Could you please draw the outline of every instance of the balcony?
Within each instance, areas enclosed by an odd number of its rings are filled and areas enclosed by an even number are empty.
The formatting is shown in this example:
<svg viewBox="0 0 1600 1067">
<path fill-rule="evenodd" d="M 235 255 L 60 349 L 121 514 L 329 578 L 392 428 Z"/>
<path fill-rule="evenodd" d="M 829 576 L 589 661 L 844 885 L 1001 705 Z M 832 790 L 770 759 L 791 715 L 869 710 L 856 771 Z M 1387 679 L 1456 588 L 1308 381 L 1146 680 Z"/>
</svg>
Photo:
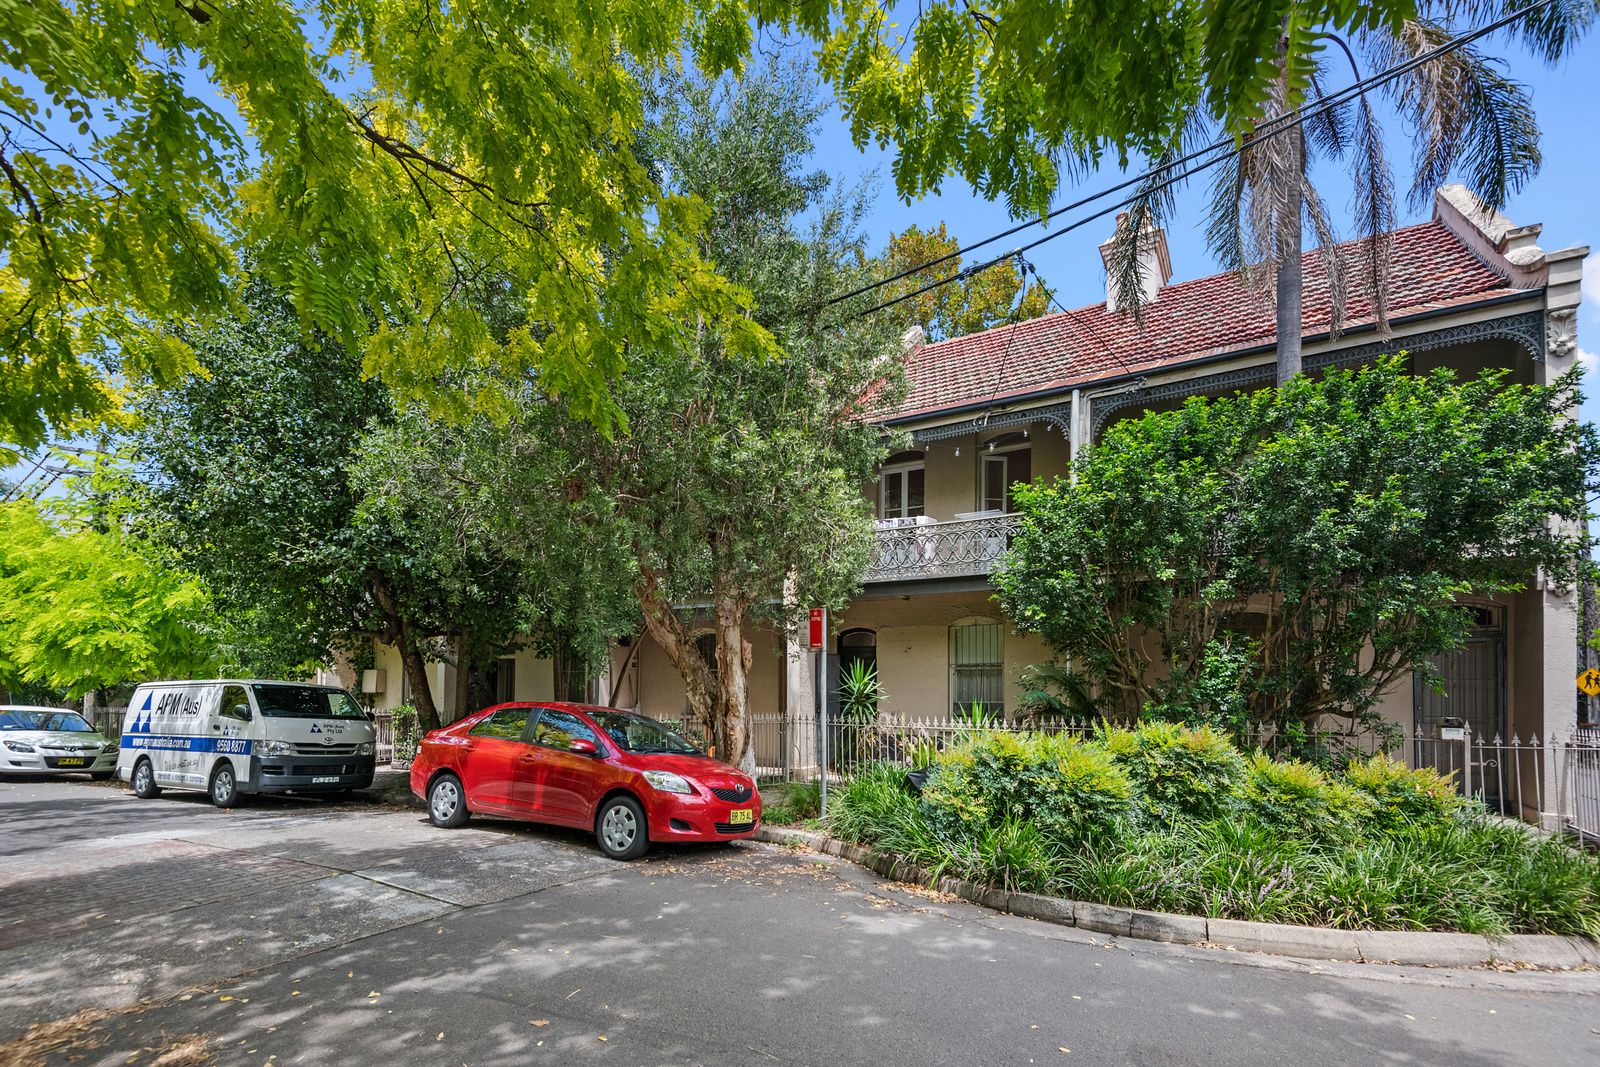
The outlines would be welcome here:
<svg viewBox="0 0 1600 1067">
<path fill-rule="evenodd" d="M 982 576 L 989 575 L 1007 548 L 1021 521 L 1018 514 L 994 512 L 939 522 L 926 517 L 880 520 L 877 524 L 875 553 L 863 580 L 868 583 L 939 578 Z"/>
</svg>

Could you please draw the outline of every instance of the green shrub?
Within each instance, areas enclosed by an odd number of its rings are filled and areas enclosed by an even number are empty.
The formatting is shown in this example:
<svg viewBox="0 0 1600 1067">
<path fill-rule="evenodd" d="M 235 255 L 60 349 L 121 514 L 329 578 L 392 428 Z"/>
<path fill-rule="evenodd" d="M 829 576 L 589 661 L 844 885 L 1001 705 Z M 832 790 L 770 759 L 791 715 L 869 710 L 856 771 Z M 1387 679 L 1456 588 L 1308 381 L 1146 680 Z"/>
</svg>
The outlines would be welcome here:
<svg viewBox="0 0 1600 1067">
<path fill-rule="evenodd" d="M 1315 840 L 1350 841 L 1358 837 L 1376 805 L 1371 797 L 1343 782 L 1329 780 L 1316 766 L 1296 761 L 1276 761 L 1262 754 L 1252 756 L 1240 794 L 1243 808 L 1252 817 L 1276 833 Z"/>
<path fill-rule="evenodd" d="M 777 782 L 769 784 L 761 788 L 762 804 L 762 822 L 772 825 L 794 825 L 816 818 L 820 812 L 820 783 Z"/>
<path fill-rule="evenodd" d="M 999 886 L 1009 891 L 1048 893 L 1057 884 L 1064 864 L 1058 845 L 1029 820 L 1007 817 L 998 823 L 977 828 L 975 832 L 948 842 L 948 861 L 941 871 L 970 881 Z"/>
<path fill-rule="evenodd" d="M 1352 760 L 1343 775 L 1348 784 L 1371 799 L 1374 806 L 1370 816 L 1378 830 L 1392 832 L 1409 823 L 1434 823 L 1458 816 L 1470 809 L 1470 803 L 1458 792 L 1452 777 L 1430 768 L 1409 769 L 1401 762 L 1381 754 L 1366 760 Z"/>
<path fill-rule="evenodd" d="M 827 826 L 830 833 L 844 839 L 901 850 L 908 842 L 907 823 L 919 818 L 917 801 L 905 785 L 905 769 L 893 765 L 869 764 L 859 767 L 856 775 L 830 796 Z"/>
<path fill-rule="evenodd" d="M 421 737 L 416 708 L 408 704 L 401 704 L 393 709 L 391 721 L 393 751 L 391 760 L 398 763 L 409 763 L 414 760 Z"/>
<path fill-rule="evenodd" d="M 1009 818 L 1030 820 L 1046 834 L 1060 842 L 1079 841 L 1087 835 L 1119 833 L 1131 816 L 1133 791 L 1126 775 L 1104 749 L 1064 735 L 1048 736 L 984 732 L 939 755 L 922 796 L 925 816 L 931 828 L 954 839 Z"/>
<path fill-rule="evenodd" d="M 1236 808 L 1237 795 L 1247 776 L 1247 763 L 1225 734 L 1207 727 L 1189 728 L 1170 722 L 1146 722 L 1131 730 L 1104 726 L 1097 737 L 1126 773 L 1136 789 L 1141 813 L 1154 824 L 1166 824 L 1178 819 L 1211 820 Z"/>
</svg>

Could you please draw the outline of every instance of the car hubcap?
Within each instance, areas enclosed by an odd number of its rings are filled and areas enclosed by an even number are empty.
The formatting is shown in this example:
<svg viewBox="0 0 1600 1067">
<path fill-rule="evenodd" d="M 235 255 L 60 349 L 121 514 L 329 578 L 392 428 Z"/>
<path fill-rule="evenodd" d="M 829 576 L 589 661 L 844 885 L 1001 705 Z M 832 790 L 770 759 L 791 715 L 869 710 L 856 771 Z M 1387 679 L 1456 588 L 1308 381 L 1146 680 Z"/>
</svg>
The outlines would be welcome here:
<svg viewBox="0 0 1600 1067">
<path fill-rule="evenodd" d="M 602 825 L 602 834 L 607 845 L 612 851 L 619 852 L 627 850 L 634 841 L 637 831 L 637 824 L 632 811 L 623 806 L 619 805 L 612 808 L 606 813 Z"/>
<path fill-rule="evenodd" d="M 233 791 L 233 783 L 231 774 L 227 772 L 222 772 L 218 774 L 217 783 L 217 794 L 219 798 L 224 801 L 231 799 L 231 795 Z"/>
<path fill-rule="evenodd" d="M 141 764 L 138 769 L 136 786 L 140 791 L 148 788 L 150 777 L 150 772 L 147 765 Z"/>
<path fill-rule="evenodd" d="M 440 821 L 446 821 L 454 815 L 458 802 L 457 790 L 453 782 L 441 782 L 434 790 L 432 805 L 433 816 Z"/>
</svg>

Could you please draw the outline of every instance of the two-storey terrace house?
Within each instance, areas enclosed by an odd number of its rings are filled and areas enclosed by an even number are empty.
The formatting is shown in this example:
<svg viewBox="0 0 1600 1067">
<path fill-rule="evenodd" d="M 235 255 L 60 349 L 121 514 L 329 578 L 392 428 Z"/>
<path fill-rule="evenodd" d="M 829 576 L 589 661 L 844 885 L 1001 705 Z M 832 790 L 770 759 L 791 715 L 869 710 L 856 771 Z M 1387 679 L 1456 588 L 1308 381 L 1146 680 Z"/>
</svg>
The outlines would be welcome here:
<svg viewBox="0 0 1600 1067">
<path fill-rule="evenodd" d="M 880 709 L 899 717 L 938 718 L 978 701 L 994 712 L 1016 707 L 1023 668 L 1050 658 L 1042 641 L 1013 627 L 994 602 L 991 575 L 1014 527 L 1012 486 L 1057 477 L 1116 420 L 1177 406 L 1189 397 L 1265 387 L 1274 380 L 1275 324 L 1272 308 L 1231 273 L 1174 283 L 1164 236 L 1155 231 L 1148 246 L 1143 326 L 1127 314 L 1113 287 L 1103 303 L 962 337 L 911 345 L 906 354 L 909 389 L 902 404 L 874 415 L 909 438 L 909 447 L 885 458 L 876 483 L 863 488 L 876 514 L 876 550 L 861 592 L 835 621 L 828 648 L 828 686 L 853 659 L 875 663 L 886 696 Z M 1517 383 L 1552 382 L 1577 359 L 1576 318 L 1585 246 L 1547 253 L 1538 246 L 1540 226 L 1520 226 L 1483 208 L 1459 185 L 1438 190 L 1431 220 L 1395 232 L 1390 297 L 1391 340 L 1378 341 L 1369 304 L 1353 294 L 1341 336 L 1330 337 L 1327 281 L 1317 255 L 1305 256 L 1304 355 L 1307 373 L 1364 363 L 1402 349 L 1418 372 L 1446 365 L 1466 377 L 1486 368 L 1506 368 Z M 1478 623 L 1468 646 L 1442 661 L 1446 693 L 1404 683 L 1386 694 L 1381 711 L 1408 731 L 1431 732 L 1446 715 L 1468 719 L 1475 734 L 1550 735 L 1575 721 L 1578 630 L 1575 594 L 1530 575 L 1525 591 L 1474 605 Z M 754 647 L 750 705 L 755 714 L 800 722 L 815 717 L 815 666 L 801 635 L 761 630 L 748 635 Z M 620 640 L 595 695 L 661 718 L 680 718 L 688 708 L 683 685 L 664 653 L 645 636 Z M 497 687 L 502 698 L 544 698 L 552 692 L 552 664 L 526 655 L 502 663 Z M 379 649 L 391 692 L 373 694 L 380 708 L 401 702 L 402 671 Z M 454 670 L 442 663 L 434 668 L 441 707 L 451 709 Z M 758 733 L 759 747 L 794 744 L 773 733 Z M 759 763 L 781 763 L 780 753 L 757 750 Z"/>
<path fill-rule="evenodd" d="M 1276 369 L 1273 308 L 1230 273 L 1174 283 L 1164 236 L 1154 233 L 1148 250 L 1143 327 L 1122 309 L 1114 288 L 1102 303 L 972 335 L 913 345 L 907 353 L 908 395 L 894 410 L 877 412 L 886 426 L 907 432 L 910 446 L 884 459 L 877 483 L 865 488 L 877 515 L 876 551 L 859 594 L 836 620 L 829 638 L 829 679 L 854 659 L 873 662 L 887 696 L 880 708 L 901 717 L 941 717 L 977 701 L 994 711 L 1016 706 L 1023 668 L 1050 658 L 1042 641 L 1013 627 L 994 602 L 991 575 L 1014 527 L 1012 486 L 1066 475 L 1072 456 L 1090 448 L 1114 421 L 1180 405 L 1188 397 L 1270 386 Z M 1378 340 L 1366 298 L 1353 294 L 1341 336 L 1330 338 L 1327 278 L 1315 253 L 1305 256 L 1304 355 L 1307 372 L 1356 365 L 1403 349 L 1418 373 L 1445 365 L 1468 377 L 1485 368 L 1507 368 L 1513 382 L 1551 382 L 1573 365 L 1584 246 L 1548 253 L 1537 246 L 1540 230 L 1483 210 L 1463 186 L 1438 190 L 1431 220 L 1395 232 L 1390 298 L 1391 340 Z M 1575 595 L 1530 574 L 1526 591 L 1474 605 L 1479 622 L 1467 647 L 1443 660 L 1446 694 L 1408 683 L 1387 693 L 1381 711 L 1407 731 L 1431 732 L 1445 715 L 1467 718 L 1478 736 L 1548 734 L 1575 722 L 1578 631 Z M 814 716 L 813 666 L 797 635 L 759 634 L 750 697 L 754 712 Z M 618 701 L 667 718 L 684 714 L 684 689 L 661 651 L 642 638 L 640 648 L 620 650 L 613 664 Z"/>
</svg>

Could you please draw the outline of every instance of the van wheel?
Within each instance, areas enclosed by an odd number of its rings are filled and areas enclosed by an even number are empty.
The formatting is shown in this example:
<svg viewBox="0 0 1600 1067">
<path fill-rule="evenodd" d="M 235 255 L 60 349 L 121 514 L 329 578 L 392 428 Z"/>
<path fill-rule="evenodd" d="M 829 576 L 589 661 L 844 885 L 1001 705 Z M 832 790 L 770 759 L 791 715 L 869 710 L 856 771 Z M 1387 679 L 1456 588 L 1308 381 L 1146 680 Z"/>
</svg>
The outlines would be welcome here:
<svg viewBox="0 0 1600 1067">
<path fill-rule="evenodd" d="M 605 803 L 598 814 L 596 821 L 596 838 L 602 850 L 609 858 L 625 861 L 635 860 L 643 856 L 649 847 L 646 819 L 640 804 L 630 796 L 616 796 Z"/>
<path fill-rule="evenodd" d="M 230 763 L 223 761 L 217 766 L 212 775 L 209 788 L 209 795 L 213 804 L 220 808 L 232 808 L 238 801 L 239 796 L 235 774 Z"/>
<path fill-rule="evenodd" d="M 153 772 L 153 767 L 148 759 L 140 759 L 133 770 L 131 785 L 134 795 L 141 799 L 151 799 L 157 797 L 161 794 L 161 788 L 156 783 Z"/>
<path fill-rule="evenodd" d="M 436 827 L 453 828 L 461 826 L 467 822 L 469 815 L 462 786 L 458 778 L 450 774 L 442 774 L 434 779 L 428 789 L 428 811 L 430 820 Z"/>
</svg>

